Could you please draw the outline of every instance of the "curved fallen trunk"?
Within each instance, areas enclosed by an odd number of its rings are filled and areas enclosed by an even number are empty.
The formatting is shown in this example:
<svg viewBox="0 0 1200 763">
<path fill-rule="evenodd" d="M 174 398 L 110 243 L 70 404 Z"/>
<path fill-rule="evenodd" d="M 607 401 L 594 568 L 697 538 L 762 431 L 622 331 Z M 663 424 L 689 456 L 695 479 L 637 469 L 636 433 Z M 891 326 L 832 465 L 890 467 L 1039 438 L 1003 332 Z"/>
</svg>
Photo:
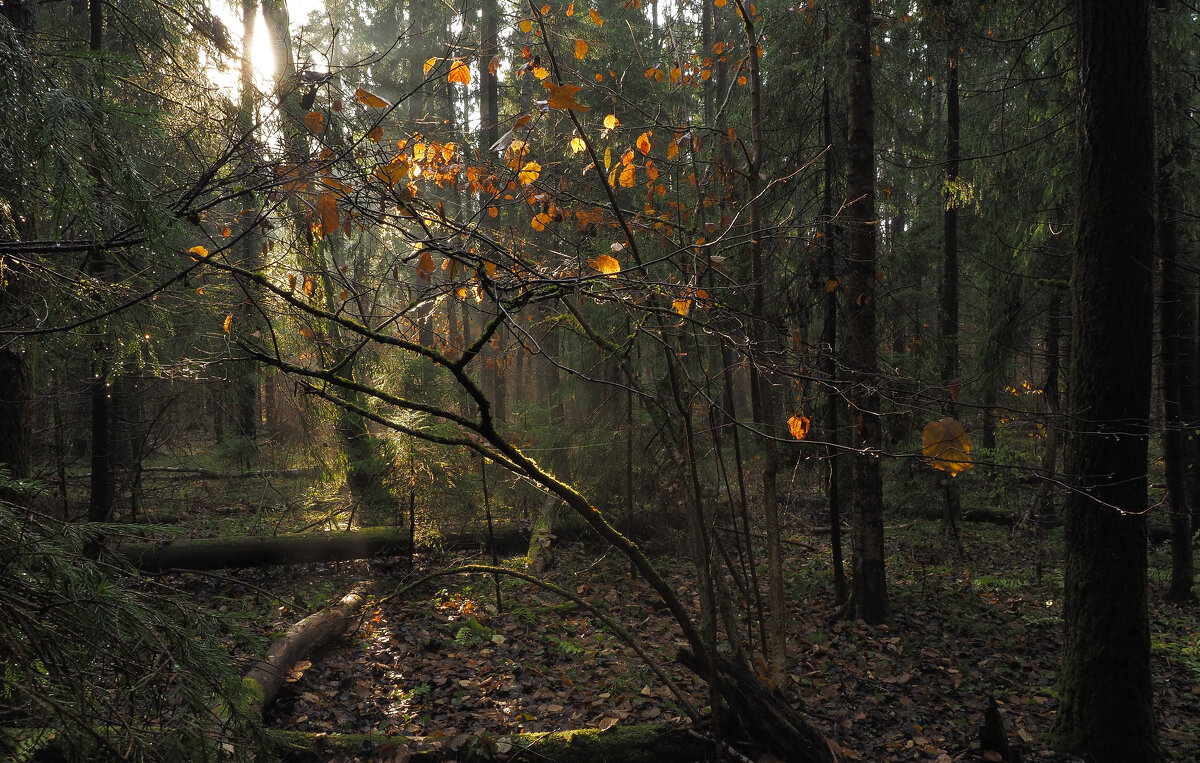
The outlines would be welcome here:
<svg viewBox="0 0 1200 763">
<path fill-rule="evenodd" d="M 143 572 L 160 572 L 172 569 L 203 570 L 341 561 L 408 554 L 409 538 L 407 532 L 390 528 L 368 528 L 363 530 L 315 534 L 181 539 L 164 542 L 126 543 L 113 548 L 113 553 Z M 523 553 L 528 546 L 529 533 L 516 525 L 497 527 L 494 540 L 498 553 Z M 444 536 L 435 543 L 436 547 L 446 550 L 464 550 L 487 547 L 486 535 L 473 531 Z"/>
<path fill-rule="evenodd" d="M 297 622 L 272 643 L 264 659 L 257 662 L 247 673 L 243 681 L 249 691 L 256 710 L 260 712 L 276 698 L 288 675 L 298 661 L 320 646 L 346 633 L 357 619 L 366 601 L 365 583 L 348 593 L 336 605 L 324 609 Z"/>
</svg>

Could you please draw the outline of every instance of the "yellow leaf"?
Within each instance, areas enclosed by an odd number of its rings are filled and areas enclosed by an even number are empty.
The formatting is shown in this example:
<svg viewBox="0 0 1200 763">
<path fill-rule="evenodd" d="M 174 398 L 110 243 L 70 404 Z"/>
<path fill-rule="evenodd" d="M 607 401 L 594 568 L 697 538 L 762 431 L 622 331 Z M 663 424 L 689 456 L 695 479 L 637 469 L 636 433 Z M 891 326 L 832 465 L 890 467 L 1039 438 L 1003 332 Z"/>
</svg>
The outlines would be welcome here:
<svg viewBox="0 0 1200 763">
<path fill-rule="evenodd" d="M 188 251 L 189 254 L 193 255 L 193 259 L 198 260 L 206 258 L 209 256 L 209 251 L 203 246 L 198 245 L 190 248 Z"/>
<path fill-rule="evenodd" d="M 792 416 L 788 419 L 788 425 L 789 431 L 794 438 L 798 440 L 804 440 L 811 429 L 811 420 L 807 417 L 796 414 Z"/>
<path fill-rule="evenodd" d="M 668 145 L 667 149 L 666 154 L 668 160 L 674 159 L 677 154 L 679 149 L 677 142 L 671 141 Z"/>
<path fill-rule="evenodd" d="M 613 275 L 619 273 L 621 269 L 620 263 L 613 257 L 607 254 L 603 254 L 589 261 L 589 265 L 595 270 L 605 275 Z"/>
<path fill-rule="evenodd" d="M 229 334 L 231 330 L 232 320 L 232 315 L 230 314 L 225 317 L 223 325 L 223 329 L 224 333 Z"/>
<path fill-rule="evenodd" d="M 389 164 L 378 167 L 375 172 L 375 176 L 381 181 L 390 187 L 394 187 L 409 175 L 410 168 L 408 162 L 403 154 L 398 154 L 393 158 Z"/>
<path fill-rule="evenodd" d="M 636 144 L 639 151 L 644 155 L 649 153 L 651 149 L 651 146 L 649 138 L 653 131 L 643 132 L 637 139 Z"/>
<path fill-rule="evenodd" d="M 447 77 L 448 82 L 466 85 L 471 82 L 471 73 L 468 65 L 460 60 L 455 60 Z"/>
<path fill-rule="evenodd" d="M 582 138 L 576 137 L 571 139 L 570 146 L 572 153 L 580 153 L 586 149 L 586 143 Z"/>
<path fill-rule="evenodd" d="M 691 304 L 691 300 L 686 298 L 682 298 L 673 300 L 672 305 L 674 311 L 680 315 L 685 316 L 688 314 Z"/>
<path fill-rule="evenodd" d="M 610 114 L 604 117 L 603 123 L 604 129 L 611 130 L 618 126 L 619 121 L 615 114 Z"/>
<path fill-rule="evenodd" d="M 597 25 L 601 26 L 604 24 L 604 20 L 594 9 L 589 9 L 589 16 L 592 22 Z"/>
<path fill-rule="evenodd" d="M 431 70 L 436 66 L 437 62 L 437 57 L 430 57 L 424 64 L 423 70 L 425 75 L 427 76 Z"/>
<path fill-rule="evenodd" d="M 389 105 L 387 101 L 361 88 L 357 88 L 355 94 L 355 100 L 363 105 L 374 108 L 385 108 Z"/>
<path fill-rule="evenodd" d="M 522 185 L 527 185 L 536 181 L 540 174 L 541 166 L 538 162 L 530 161 L 524 165 L 518 174 L 518 178 Z"/>
<path fill-rule="evenodd" d="M 612 162 L 611 148 L 606 148 L 604 155 L 604 163 L 606 171 L 610 169 Z"/>
<path fill-rule="evenodd" d="M 532 29 L 532 21 L 527 19 L 521 21 L 519 25 L 520 31 L 523 33 L 529 33 Z"/>
<path fill-rule="evenodd" d="M 320 112 L 314 111 L 309 111 L 304 118 L 304 123 L 307 129 L 314 135 L 319 135 L 325 129 L 324 118 Z"/>
<path fill-rule="evenodd" d="M 581 39 L 576 39 L 574 47 L 574 54 L 577 60 L 582 60 L 586 54 L 589 47 L 587 42 Z"/>
<path fill-rule="evenodd" d="M 550 75 L 549 70 L 544 67 L 538 66 L 533 69 L 533 73 L 535 77 L 539 80 L 543 80 L 547 79 Z"/>
<path fill-rule="evenodd" d="M 922 433 L 923 453 L 933 467 L 954 476 L 974 465 L 970 455 L 971 447 L 970 439 L 961 423 L 954 419 L 948 417 L 927 424 Z"/>
<path fill-rule="evenodd" d="M 427 283 L 431 281 L 432 276 L 434 269 L 434 264 L 430 251 L 426 250 L 421 252 L 418 260 L 417 269 L 417 273 L 420 278 Z"/>
<path fill-rule="evenodd" d="M 548 80 L 543 80 L 542 84 L 550 93 L 547 105 L 552 108 L 582 111 L 590 110 L 590 107 L 584 106 L 575 101 L 575 95 L 582 90 L 582 86 L 568 85 L 558 85 Z"/>
<path fill-rule="evenodd" d="M 636 184 L 635 171 L 635 166 L 631 164 L 625 164 L 622 167 L 618 180 L 620 187 L 629 188 Z"/>
</svg>

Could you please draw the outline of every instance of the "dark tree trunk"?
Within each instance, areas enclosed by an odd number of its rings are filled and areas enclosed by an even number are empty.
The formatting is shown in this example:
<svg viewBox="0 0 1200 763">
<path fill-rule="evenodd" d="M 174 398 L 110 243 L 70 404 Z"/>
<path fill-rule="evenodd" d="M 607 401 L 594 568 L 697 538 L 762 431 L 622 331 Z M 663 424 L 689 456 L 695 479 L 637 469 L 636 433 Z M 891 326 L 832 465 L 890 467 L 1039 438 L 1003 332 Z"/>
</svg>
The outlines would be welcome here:
<svg viewBox="0 0 1200 763">
<path fill-rule="evenodd" d="M 943 272 L 939 287 L 939 325 L 940 379 L 943 390 L 943 408 L 947 416 L 957 417 L 957 398 L 961 383 L 959 378 L 959 283 L 958 222 L 960 151 L 959 63 L 958 44 L 955 35 L 951 33 L 947 67 L 946 116 L 947 133 L 943 223 Z M 959 545 L 956 523 L 961 510 L 958 487 L 950 474 L 940 472 L 939 477 L 944 483 L 944 514 L 945 528 Z M 952 32 L 955 24 L 949 21 Z"/>
<path fill-rule="evenodd" d="M 29 364 L 20 350 L 10 346 L 0 349 L 0 463 L 6 466 L 10 477 L 23 480 L 32 476 L 32 406 Z"/>
<path fill-rule="evenodd" d="M 1194 577 L 1190 511 L 1188 507 L 1186 485 L 1187 460 L 1184 431 L 1188 424 L 1183 415 L 1184 376 L 1191 363 L 1189 344 L 1185 335 L 1192 321 L 1190 296 L 1184 289 L 1185 274 L 1180 262 L 1177 218 L 1179 206 L 1175 169 L 1176 157 L 1181 157 L 1186 149 L 1181 141 L 1175 140 L 1169 152 L 1159 158 L 1158 213 L 1158 236 L 1160 265 L 1160 342 L 1163 409 L 1163 442 L 1166 484 L 1172 534 L 1172 572 L 1166 599 L 1174 601 L 1189 601 L 1195 598 L 1192 592 Z"/>
<path fill-rule="evenodd" d="M 827 79 L 823 85 L 822 104 L 823 135 L 827 153 L 824 159 L 822 205 L 823 239 L 821 271 L 824 281 L 824 309 L 821 344 L 821 374 L 826 384 L 824 420 L 827 466 L 827 499 L 830 523 L 835 602 L 840 605 L 848 599 L 848 592 L 843 563 L 841 521 L 841 504 L 838 473 L 839 453 L 839 410 L 843 402 L 838 385 L 836 352 L 838 327 L 837 274 L 834 243 L 833 202 L 833 148 L 830 88 Z M 826 17 L 826 37 L 830 34 Z"/>
<path fill-rule="evenodd" d="M 847 613 L 874 625 L 888 620 L 889 612 L 884 563 L 881 472 L 879 459 L 880 435 L 875 298 L 877 220 L 874 201 L 874 108 L 871 67 L 871 12 L 869 0 L 847 0 L 847 99 L 848 207 L 845 214 L 848 247 L 849 275 L 846 299 L 847 364 L 849 372 L 849 399 L 852 409 L 854 454 L 852 469 L 853 516 L 852 606 Z"/>
<path fill-rule="evenodd" d="M 1153 761 L 1159 759 L 1151 683 L 1146 568 L 1147 453 L 1151 383 L 1154 162 L 1148 1 L 1082 0 L 1077 3 L 1080 74 L 1080 185 L 1072 287 L 1073 317 L 1069 404 L 1073 419 L 1067 471 L 1072 489 L 1066 500 L 1063 667 L 1060 678 L 1061 701 L 1051 734 L 1057 748 L 1100 762 Z"/>
</svg>

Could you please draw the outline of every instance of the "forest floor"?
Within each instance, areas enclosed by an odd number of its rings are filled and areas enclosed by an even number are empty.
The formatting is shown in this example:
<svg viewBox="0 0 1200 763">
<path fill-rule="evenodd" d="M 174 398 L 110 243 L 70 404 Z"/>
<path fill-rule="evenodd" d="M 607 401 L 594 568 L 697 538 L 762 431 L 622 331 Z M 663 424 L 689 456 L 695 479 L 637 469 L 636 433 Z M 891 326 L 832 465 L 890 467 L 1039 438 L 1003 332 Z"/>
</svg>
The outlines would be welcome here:
<svg viewBox="0 0 1200 763">
<path fill-rule="evenodd" d="M 828 536 L 791 533 L 787 547 L 790 610 L 788 691 L 850 761 L 985 761 L 977 740 L 989 696 L 996 699 L 1011 742 L 1027 761 L 1067 761 L 1047 750 L 1044 741 L 1055 714 L 1061 616 L 1061 529 L 1014 538 L 1008 528 L 972 523 L 962 527 L 963 556 L 954 556 L 937 523 L 898 519 L 888 523 L 888 570 L 893 619 L 888 627 L 834 619 Z M 511 733 L 639 723 L 685 722 L 668 689 L 587 611 L 520 580 L 501 581 L 502 608 L 497 611 L 493 580 L 460 575 L 444 578 L 399 596 L 373 601 L 358 632 L 302 662 L 266 718 L 274 727 L 317 732 L 381 732 L 422 738 L 433 747 L 466 732 Z M 1163 748 L 1170 760 L 1200 760 L 1200 642 L 1194 610 L 1162 602 L 1170 551 L 1165 546 L 1151 551 L 1151 618 L 1156 705 Z M 681 635 L 643 584 L 629 576 L 627 563 L 613 552 L 577 544 L 557 549 L 547 578 L 575 592 L 635 633 L 701 708 L 705 703 L 700 683 L 672 660 Z M 240 582 L 220 586 L 223 608 L 251 611 L 258 601 L 258 632 L 277 632 L 324 601 L 337 598 L 357 580 L 403 579 L 399 566 L 357 562 L 237 573 Z M 695 576 L 684 563 L 658 559 L 687 601 L 695 603 Z M 418 557 L 416 576 L 461 560 Z"/>
</svg>

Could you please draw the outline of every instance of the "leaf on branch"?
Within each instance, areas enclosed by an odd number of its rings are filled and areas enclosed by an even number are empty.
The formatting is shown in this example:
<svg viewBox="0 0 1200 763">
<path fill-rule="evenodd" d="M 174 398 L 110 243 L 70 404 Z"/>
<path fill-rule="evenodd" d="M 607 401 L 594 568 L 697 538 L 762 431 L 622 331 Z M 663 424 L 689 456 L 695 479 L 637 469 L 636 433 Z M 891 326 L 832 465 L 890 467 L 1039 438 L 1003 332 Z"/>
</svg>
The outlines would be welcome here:
<svg viewBox="0 0 1200 763">
<path fill-rule="evenodd" d="M 922 433 L 923 453 L 933 467 L 947 472 L 953 477 L 974 465 L 970 455 L 971 447 L 970 439 L 962 424 L 954 418 L 947 417 L 926 425 Z"/>
<path fill-rule="evenodd" d="M 466 63 L 460 60 L 455 60 L 447 77 L 448 83 L 456 83 L 466 85 L 470 84 L 471 80 L 471 75 L 469 67 Z"/>
<path fill-rule="evenodd" d="M 573 154 L 577 154 L 586 150 L 586 142 L 581 138 L 575 137 L 570 140 L 570 148 Z"/>
<path fill-rule="evenodd" d="M 315 135 L 318 135 L 325 130 L 324 116 L 319 112 L 315 111 L 309 111 L 304 118 L 304 123 L 309 132 Z"/>
<path fill-rule="evenodd" d="M 547 103 L 548 107 L 568 110 L 587 111 L 591 108 L 575 102 L 575 95 L 582 90 L 582 86 L 568 85 L 558 85 L 548 80 L 543 80 L 542 85 L 551 93 Z"/>
<path fill-rule="evenodd" d="M 675 312 L 682 316 L 687 316 L 691 306 L 691 299 L 682 296 L 681 298 L 673 300 L 672 307 Z"/>
<path fill-rule="evenodd" d="M 424 75 L 428 76 L 429 72 L 436 66 L 437 62 L 437 57 L 431 57 L 424 63 L 423 67 L 423 71 Z"/>
<path fill-rule="evenodd" d="M 605 20 L 593 9 L 589 9 L 589 17 L 593 23 L 599 26 L 603 26 Z"/>
<path fill-rule="evenodd" d="M 434 265 L 432 257 L 429 250 L 422 251 L 418 259 L 417 270 L 417 274 L 425 283 L 430 283 L 434 269 Z"/>
<path fill-rule="evenodd" d="M 312 296 L 315 290 L 315 281 L 311 276 L 305 275 L 302 287 L 303 292 L 308 296 Z"/>
<path fill-rule="evenodd" d="M 644 155 L 649 153 L 651 149 L 650 135 L 652 135 L 652 131 L 644 132 L 637 137 L 636 145 L 639 151 Z"/>
<path fill-rule="evenodd" d="M 197 261 L 209 257 L 209 251 L 204 246 L 198 245 L 189 249 L 187 253 L 191 254 L 193 259 Z"/>
<path fill-rule="evenodd" d="M 538 162 L 530 161 L 524 165 L 518 174 L 518 178 L 522 185 L 527 185 L 536 181 L 540 175 L 541 170 L 541 166 Z"/>
<path fill-rule="evenodd" d="M 355 92 L 355 100 L 359 103 L 372 108 L 385 108 L 389 105 L 387 101 L 359 87 Z"/>
<path fill-rule="evenodd" d="M 368 139 L 377 143 L 382 139 L 383 135 L 382 127 L 376 126 L 369 131 L 367 135 Z"/>
<path fill-rule="evenodd" d="M 519 28 L 521 32 L 527 34 L 532 31 L 532 21 L 527 19 L 523 19 L 519 24 Z"/>
<path fill-rule="evenodd" d="M 589 265 L 595 270 L 605 275 L 615 275 L 621 271 L 621 267 L 619 261 L 607 254 L 603 254 L 589 261 Z"/>
<path fill-rule="evenodd" d="M 321 236 L 324 237 L 337 230 L 340 224 L 337 203 L 332 193 L 323 193 L 318 196 L 317 203 L 317 213 L 320 220 L 320 226 Z"/>
<path fill-rule="evenodd" d="M 531 221 L 531 227 L 537 231 L 543 231 L 552 218 L 549 214 L 543 212 L 536 215 Z"/>
<path fill-rule="evenodd" d="M 577 60 L 582 60 L 585 56 L 589 48 L 589 46 L 587 42 L 581 39 L 576 39 L 574 46 L 574 54 Z"/>
<path fill-rule="evenodd" d="M 796 414 L 792 416 L 788 419 L 788 426 L 790 434 L 797 440 L 804 440 L 809 432 L 811 427 L 811 421 L 808 417 Z"/>
<path fill-rule="evenodd" d="M 232 320 L 232 315 L 230 314 L 225 317 L 223 325 L 223 329 L 224 333 L 229 334 L 231 330 Z"/>
<path fill-rule="evenodd" d="M 619 121 L 615 114 L 611 114 L 604 116 L 603 125 L 606 130 L 613 130 L 619 125 Z"/>
</svg>

